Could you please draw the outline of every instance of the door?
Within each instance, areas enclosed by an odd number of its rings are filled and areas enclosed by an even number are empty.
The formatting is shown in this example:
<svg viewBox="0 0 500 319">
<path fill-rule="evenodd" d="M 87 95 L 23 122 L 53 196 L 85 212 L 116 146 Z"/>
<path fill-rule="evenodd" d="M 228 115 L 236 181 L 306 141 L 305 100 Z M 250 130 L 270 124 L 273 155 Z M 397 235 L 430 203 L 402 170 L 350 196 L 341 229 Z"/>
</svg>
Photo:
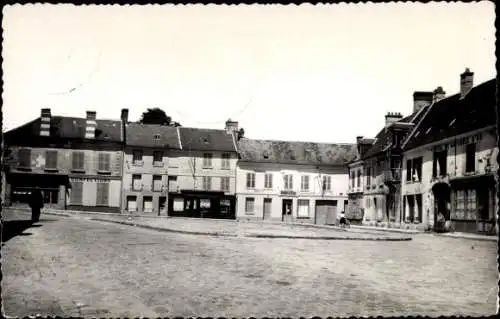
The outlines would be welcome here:
<svg viewBox="0 0 500 319">
<path fill-rule="evenodd" d="M 332 224 L 336 224 L 337 206 L 337 201 L 325 200 L 316 200 L 315 219 L 315 224 L 321 225 Z"/>
<path fill-rule="evenodd" d="M 332 202 L 327 204 L 326 207 L 327 217 L 326 224 L 331 225 L 335 225 L 337 221 L 337 201 L 332 201 Z"/>
<path fill-rule="evenodd" d="M 165 196 L 161 196 L 159 197 L 158 206 L 158 215 L 163 215 L 163 216 L 167 215 L 167 213 L 165 209 L 166 207 L 166 198 Z"/>
<path fill-rule="evenodd" d="M 477 209 L 477 231 L 481 233 L 488 233 L 490 230 L 490 228 L 493 223 L 490 220 L 489 215 L 489 193 L 488 189 L 479 189 L 476 191 L 477 197 L 477 204 L 478 202 Z"/>
<path fill-rule="evenodd" d="M 285 222 L 291 222 L 292 220 L 292 208 L 293 210 L 292 203 L 293 203 L 291 199 L 283 199 L 282 212 L 282 220 Z"/>
<path fill-rule="evenodd" d="M 271 219 L 271 215 L 272 199 L 270 198 L 264 198 L 263 209 L 263 218 L 264 220 L 268 220 Z"/>
</svg>

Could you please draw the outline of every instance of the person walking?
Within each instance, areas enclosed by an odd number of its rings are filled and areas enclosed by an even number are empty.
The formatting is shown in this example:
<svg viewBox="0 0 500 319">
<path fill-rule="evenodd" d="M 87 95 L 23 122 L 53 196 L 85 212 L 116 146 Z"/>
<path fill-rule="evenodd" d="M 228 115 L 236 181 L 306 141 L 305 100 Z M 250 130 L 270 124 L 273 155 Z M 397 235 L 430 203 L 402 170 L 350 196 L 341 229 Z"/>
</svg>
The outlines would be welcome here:
<svg viewBox="0 0 500 319">
<path fill-rule="evenodd" d="M 345 227 L 347 223 L 346 224 L 346 220 L 345 216 L 344 211 L 341 211 L 340 216 L 340 225 L 341 227 Z"/>
<path fill-rule="evenodd" d="M 43 197 L 41 191 L 38 186 L 31 192 L 30 196 L 29 205 L 31 208 L 32 214 L 31 218 L 32 222 L 38 222 L 40 217 L 41 211 L 44 205 L 44 202 Z"/>
</svg>

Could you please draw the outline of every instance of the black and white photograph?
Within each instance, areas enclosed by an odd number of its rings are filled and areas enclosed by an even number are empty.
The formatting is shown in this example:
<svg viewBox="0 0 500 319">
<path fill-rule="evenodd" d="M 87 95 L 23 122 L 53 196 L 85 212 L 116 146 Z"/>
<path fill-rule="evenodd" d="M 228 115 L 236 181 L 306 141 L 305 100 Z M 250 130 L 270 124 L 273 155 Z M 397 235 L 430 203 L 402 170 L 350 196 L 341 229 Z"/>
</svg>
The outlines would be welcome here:
<svg viewBox="0 0 500 319">
<path fill-rule="evenodd" d="M 394 2 L 380 3 L 188 5 L 138 5 L 10 4 L 2 7 L 1 204 L 1 317 L 158 318 L 162 317 L 267 318 L 446 316 L 494 316 L 499 310 L 498 223 L 499 163 L 494 1 L 468 2 Z"/>
</svg>

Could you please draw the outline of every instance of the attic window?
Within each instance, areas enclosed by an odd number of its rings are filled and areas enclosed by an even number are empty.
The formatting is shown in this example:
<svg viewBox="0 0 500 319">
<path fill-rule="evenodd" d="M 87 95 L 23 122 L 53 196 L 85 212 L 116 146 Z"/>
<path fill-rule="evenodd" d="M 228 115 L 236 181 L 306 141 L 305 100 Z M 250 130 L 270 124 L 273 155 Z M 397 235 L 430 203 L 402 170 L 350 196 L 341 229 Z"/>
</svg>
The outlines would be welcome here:
<svg viewBox="0 0 500 319">
<path fill-rule="evenodd" d="M 263 154 L 263 158 L 265 159 L 269 159 L 269 155 L 268 152 L 264 152 Z"/>
<path fill-rule="evenodd" d="M 160 135 L 159 134 L 155 134 L 154 136 L 154 140 L 159 140 L 160 139 Z"/>
<path fill-rule="evenodd" d="M 432 127 L 429 127 L 426 131 L 425 133 L 426 135 L 431 131 Z"/>
<path fill-rule="evenodd" d="M 206 138 L 203 138 L 203 143 L 205 144 L 209 144 L 209 142 L 208 138 L 204 137 Z"/>
<path fill-rule="evenodd" d="M 455 118 L 449 123 L 449 127 L 450 127 L 454 124 L 456 119 Z"/>
</svg>

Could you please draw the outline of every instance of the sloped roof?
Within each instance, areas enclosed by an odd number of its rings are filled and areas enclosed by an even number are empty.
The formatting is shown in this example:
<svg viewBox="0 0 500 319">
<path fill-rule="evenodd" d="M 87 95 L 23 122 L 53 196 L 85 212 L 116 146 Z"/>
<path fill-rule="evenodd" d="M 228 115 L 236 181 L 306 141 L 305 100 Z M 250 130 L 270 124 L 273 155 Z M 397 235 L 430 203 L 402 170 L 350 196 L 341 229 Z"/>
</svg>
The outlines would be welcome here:
<svg viewBox="0 0 500 319">
<path fill-rule="evenodd" d="M 59 138 L 66 139 L 85 139 L 86 118 L 67 117 L 59 116 L 52 116 L 50 124 L 50 137 L 40 137 L 40 129 L 41 119 L 38 118 L 19 127 L 11 130 L 5 133 L 4 136 L 8 144 L 16 144 L 16 142 L 26 142 L 26 139 L 32 138 L 55 139 Z M 121 121 L 98 119 L 96 121 L 97 125 L 94 140 L 98 141 L 117 142 L 121 142 Z"/>
<path fill-rule="evenodd" d="M 176 127 L 157 125 L 149 124 L 129 123 L 126 127 L 126 146 L 153 147 L 175 149 L 180 149 L 179 138 L 178 131 Z"/>
<path fill-rule="evenodd" d="M 356 154 L 356 144 L 333 144 L 306 142 L 276 141 L 274 140 L 259 140 L 243 138 L 238 143 L 238 147 L 241 161 L 248 162 L 262 162 L 286 164 L 323 165 L 344 165 L 354 159 Z"/>
<path fill-rule="evenodd" d="M 475 87 L 462 99 L 460 99 L 460 94 L 453 95 L 434 104 L 419 124 L 414 133 L 406 143 L 405 150 L 411 149 L 447 138 L 462 134 L 496 124 L 496 115 L 495 111 L 496 103 L 496 80 L 492 79 Z"/>
<path fill-rule="evenodd" d="M 180 136 L 182 148 L 184 150 L 213 151 L 235 152 L 237 151 L 233 134 L 229 134 L 224 130 L 196 128 L 179 127 Z"/>
</svg>

